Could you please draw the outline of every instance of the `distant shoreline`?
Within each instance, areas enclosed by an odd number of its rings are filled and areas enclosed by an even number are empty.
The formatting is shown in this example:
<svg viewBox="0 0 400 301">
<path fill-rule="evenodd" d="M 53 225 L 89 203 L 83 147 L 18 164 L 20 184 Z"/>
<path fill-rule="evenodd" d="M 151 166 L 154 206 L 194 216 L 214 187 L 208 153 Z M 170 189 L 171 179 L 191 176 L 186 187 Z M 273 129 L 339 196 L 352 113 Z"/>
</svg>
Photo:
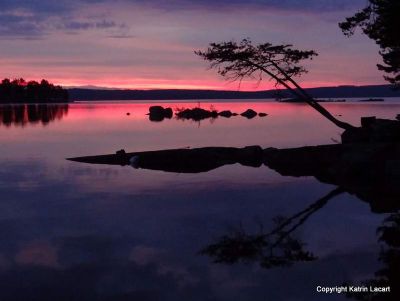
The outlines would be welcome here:
<svg viewBox="0 0 400 301">
<path fill-rule="evenodd" d="M 0 102 L 0 106 L 13 105 L 59 105 L 82 104 L 172 104 L 189 103 L 196 104 L 198 103 L 202 104 L 225 103 L 276 103 L 298 105 L 307 105 L 303 102 L 280 102 L 271 98 L 260 99 L 184 99 L 162 100 L 135 99 L 133 100 L 73 100 L 66 102 Z M 400 103 L 400 96 L 396 97 L 386 97 L 384 101 L 360 101 L 360 97 L 352 98 L 347 98 L 347 102 L 327 101 L 322 102 L 322 104 L 356 104 L 354 103 L 363 104 L 393 104 Z M 336 98 L 332 98 L 333 101 Z"/>
<path fill-rule="evenodd" d="M 146 102 L 150 103 L 155 102 L 201 102 L 205 103 L 212 102 L 234 102 L 238 101 L 255 102 L 276 101 L 278 96 L 281 98 L 292 98 L 292 96 L 287 90 L 270 90 L 250 92 L 248 91 L 231 91 L 209 90 L 109 90 L 93 89 L 72 88 L 64 90 L 68 91 L 69 96 L 69 100 L 52 100 L 36 102 L 28 101 L 0 101 L 0 104 L 47 103 L 60 103 L 87 102 Z M 394 98 L 400 98 L 400 90 L 394 90 L 388 85 L 371 85 L 369 86 L 344 86 L 332 87 L 310 88 L 305 90 L 315 98 L 324 99 L 347 99 L 347 102 L 356 102 L 361 99 L 376 98 L 382 98 L 390 102 Z"/>
<path fill-rule="evenodd" d="M 122 101 L 154 101 L 205 100 L 257 100 L 276 99 L 277 97 L 286 98 L 291 98 L 292 96 L 287 90 L 270 90 L 250 92 L 248 91 L 231 91 L 209 90 L 114 90 L 110 90 L 75 88 L 67 89 L 71 101 L 111 101 L 115 100 Z M 370 85 L 366 86 L 348 86 L 328 87 L 312 88 L 306 89 L 313 97 L 320 98 L 377 98 L 400 97 L 400 90 L 395 91 L 388 85 Z"/>
</svg>

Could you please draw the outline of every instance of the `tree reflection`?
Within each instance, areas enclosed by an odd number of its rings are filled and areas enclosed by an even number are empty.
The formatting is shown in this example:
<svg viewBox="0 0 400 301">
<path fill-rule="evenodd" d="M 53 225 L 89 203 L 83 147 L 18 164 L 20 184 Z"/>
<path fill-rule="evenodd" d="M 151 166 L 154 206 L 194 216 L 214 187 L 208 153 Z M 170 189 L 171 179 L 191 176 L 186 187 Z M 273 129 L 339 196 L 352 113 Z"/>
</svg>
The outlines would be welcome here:
<svg viewBox="0 0 400 301">
<path fill-rule="evenodd" d="M 68 104 L 25 104 L 21 105 L 0 105 L 0 124 L 9 127 L 13 125 L 16 126 L 21 126 L 23 127 L 29 124 L 36 124 L 40 123 L 43 125 L 47 125 L 47 124 L 56 120 L 60 120 L 68 114 L 68 110 L 69 108 Z"/>
<path fill-rule="evenodd" d="M 386 265 L 374 274 L 374 278 L 362 281 L 362 285 L 369 287 L 390 287 L 390 294 L 386 293 L 373 292 L 361 293 L 348 293 L 347 296 L 352 299 L 358 300 L 381 301 L 386 300 L 391 301 L 400 300 L 400 274 L 399 276 L 400 268 L 400 213 L 394 213 L 384 220 L 383 225 L 376 230 L 379 237 L 379 241 L 381 242 L 381 249 L 379 257 L 379 261 Z"/>
<path fill-rule="evenodd" d="M 334 190 L 302 210 L 289 217 L 276 217 L 273 221 L 275 226 L 269 231 L 262 231 L 251 235 L 241 227 L 221 237 L 215 242 L 205 247 L 200 253 L 209 256 L 217 263 L 233 264 L 241 262 L 255 262 L 264 268 L 290 266 L 297 262 L 314 260 L 318 257 L 305 249 L 305 243 L 294 236 L 294 232 L 314 214 L 325 206 L 331 199 L 344 192 L 355 195 L 359 199 L 369 204 L 372 213 L 387 213 L 391 214 L 378 229 L 379 240 L 382 245 L 379 259 L 386 266 L 375 273 L 375 278 L 364 281 L 366 286 L 391 286 L 391 294 L 372 293 L 348 295 L 348 297 L 361 300 L 399 300 L 400 244 L 400 197 L 398 164 L 400 155 L 398 145 L 381 143 L 377 144 L 329 145 L 288 149 L 262 149 L 256 146 L 241 149 L 221 147 L 213 147 L 193 149 L 164 150 L 135 153 L 120 152 L 116 154 L 74 158 L 69 160 L 94 164 L 128 165 L 134 157 L 137 164 L 136 168 L 140 168 L 183 173 L 191 173 L 206 172 L 224 165 L 238 163 L 249 166 L 260 167 L 262 161 L 264 165 L 284 176 L 304 177 L 312 176 L 320 182 L 337 186 Z"/>
<path fill-rule="evenodd" d="M 336 188 L 320 199 L 313 203 L 303 210 L 287 218 L 280 216 L 275 217 L 273 221 L 276 226 L 270 231 L 257 234 L 247 234 L 242 228 L 235 231 L 231 234 L 222 236 L 217 242 L 206 247 L 199 253 L 212 257 L 214 262 L 232 264 L 238 262 L 257 262 L 264 268 L 271 268 L 281 266 L 289 266 L 296 262 L 303 261 L 311 261 L 317 259 L 314 254 L 304 249 L 305 245 L 302 241 L 293 236 L 293 232 L 299 227 L 307 221 L 310 216 L 322 208 L 333 198 L 343 192 L 340 188 Z"/>
</svg>

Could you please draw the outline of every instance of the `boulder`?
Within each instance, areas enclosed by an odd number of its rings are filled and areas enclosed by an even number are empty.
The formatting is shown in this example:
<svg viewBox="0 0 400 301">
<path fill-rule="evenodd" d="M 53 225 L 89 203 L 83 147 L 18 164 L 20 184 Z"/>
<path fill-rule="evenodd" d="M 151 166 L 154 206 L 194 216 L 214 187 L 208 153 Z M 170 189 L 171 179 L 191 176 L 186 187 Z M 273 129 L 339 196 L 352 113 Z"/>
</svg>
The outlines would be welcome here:
<svg viewBox="0 0 400 301">
<path fill-rule="evenodd" d="M 233 113 L 232 112 L 228 110 L 225 110 L 220 112 L 219 111 L 218 115 L 226 118 L 229 118 L 233 116 Z"/>
<path fill-rule="evenodd" d="M 255 112 L 255 111 L 251 109 L 247 109 L 246 111 L 240 114 L 240 115 L 249 119 L 251 119 L 255 117 L 256 115 L 257 117 L 257 112 Z"/>
<path fill-rule="evenodd" d="M 173 115 L 173 112 L 171 108 L 164 108 L 161 106 L 151 106 L 149 109 L 149 113 L 148 113 L 150 121 L 161 121 L 165 119 L 166 118 L 170 119 Z"/>
<path fill-rule="evenodd" d="M 185 109 L 180 111 L 175 115 L 180 119 L 190 119 L 196 121 L 198 121 L 209 118 L 217 118 L 218 116 L 218 112 L 214 110 L 211 111 L 196 107 L 197 108 L 189 109 Z"/>
<path fill-rule="evenodd" d="M 396 143 L 400 142 L 400 121 L 397 120 L 379 119 L 373 116 L 371 117 L 361 117 L 361 127 L 357 127 L 348 129 L 343 132 L 341 136 L 342 142 L 343 144 L 354 143 Z"/>
</svg>

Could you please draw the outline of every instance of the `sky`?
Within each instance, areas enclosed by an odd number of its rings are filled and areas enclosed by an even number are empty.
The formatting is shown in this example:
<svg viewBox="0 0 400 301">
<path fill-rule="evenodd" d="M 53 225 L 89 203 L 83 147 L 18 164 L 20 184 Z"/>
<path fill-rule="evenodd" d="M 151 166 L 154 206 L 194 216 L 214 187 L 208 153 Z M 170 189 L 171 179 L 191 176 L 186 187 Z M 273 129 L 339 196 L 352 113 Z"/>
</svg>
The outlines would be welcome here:
<svg viewBox="0 0 400 301">
<path fill-rule="evenodd" d="M 52 82 L 65 86 L 91 86 L 142 89 L 165 88 L 237 90 L 260 90 L 272 88 L 274 84 L 266 79 L 259 83 L 249 80 L 240 84 L 228 82 L 208 68 L 208 64 L 194 54 L 194 50 L 205 50 L 210 43 L 250 38 L 254 43 L 292 44 L 299 49 L 313 49 L 320 53 L 318 57 L 305 64 L 309 72 L 298 80 L 305 87 L 377 84 L 385 83 L 375 65 L 381 61 L 376 44 L 360 33 L 350 38 L 344 36 L 336 24 L 365 6 L 367 0 L 190 0 L 0 0 L 0 78 L 24 78 L 28 80 L 38 80 L 45 78 Z"/>
</svg>

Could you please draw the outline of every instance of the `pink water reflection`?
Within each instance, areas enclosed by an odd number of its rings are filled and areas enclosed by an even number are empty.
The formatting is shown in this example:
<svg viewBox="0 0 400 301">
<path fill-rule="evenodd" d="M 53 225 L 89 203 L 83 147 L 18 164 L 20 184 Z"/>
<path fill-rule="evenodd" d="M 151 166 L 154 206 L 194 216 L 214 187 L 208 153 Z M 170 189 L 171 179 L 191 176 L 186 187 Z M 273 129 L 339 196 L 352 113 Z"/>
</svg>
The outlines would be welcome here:
<svg viewBox="0 0 400 301">
<path fill-rule="evenodd" d="M 211 107 L 217 110 L 229 110 L 240 113 L 249 108 L 267 113 L 267 117 L 259 117 L 249 120 L 240 116 L 205 120 L 200 122 L 178 120 L 174 118 L 160 122 L 150 122 L 147 115 L 148 107 L 157 103 L 84 103 L 70 104 L 67 115 L 57 122 L 44 127 L 12 127 L 0 129 L 0 140 L 4 157 L 35 157 L 58 158 L 94 154 L 111 153 L 122 148 L 128 151 L 137 151 L 184 147 L 221 146 L 234 146 L 259 145 L 263 147 L 292 147 L 328 143 L 339 140 L 342 131 L 305 104 L 265 102 L 215 102 L 213 103 L 202 103 L 201 107 L 207 109 Z M 358 125 L 361 116 L 376 116 L 384 118 L 393 118 L 400 110 L 400 105 L 393 103 L 372 104 L 368 103 L 325 103 L 326 108 L 339 118 L 348 122 Z M 197 106 L 197 103 L 159 103 L 165 107 L 179 108 Z"/>
</svg>

